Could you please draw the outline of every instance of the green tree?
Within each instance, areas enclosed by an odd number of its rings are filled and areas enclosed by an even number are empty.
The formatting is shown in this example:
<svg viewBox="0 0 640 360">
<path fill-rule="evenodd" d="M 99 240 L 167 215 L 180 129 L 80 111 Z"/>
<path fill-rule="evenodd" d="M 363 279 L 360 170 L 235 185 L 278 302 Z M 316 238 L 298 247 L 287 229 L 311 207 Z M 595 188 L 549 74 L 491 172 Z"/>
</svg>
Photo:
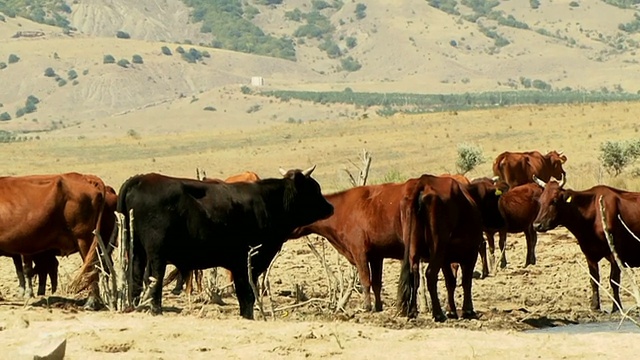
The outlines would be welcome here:
<svg viewBox="0 0 640 360">
<path fill-rule="evenodd" d="M 600 158 L 603 166 L 608 172 L 614 176 L 618 176 L 624 169 L 628 165 L 635 161 L 640 155 L 640 140 L 634 141 L 619 142 L 615 141 L 607 141 L 601 144 L 600 149 L 601 153 Z"/>
<path fill-rule="evenodd" d="M 456 166 L 458 169 L 459 173 L 463 174 L 463 175 L 474 169 L 476 166 L 486 162 L 486 158 L 483 153 L 482 149 L 478 146 L 472 144 L 462 143 L 457 146 L 457 151 L 458 157 L 456 161 Z"/>
</svg>

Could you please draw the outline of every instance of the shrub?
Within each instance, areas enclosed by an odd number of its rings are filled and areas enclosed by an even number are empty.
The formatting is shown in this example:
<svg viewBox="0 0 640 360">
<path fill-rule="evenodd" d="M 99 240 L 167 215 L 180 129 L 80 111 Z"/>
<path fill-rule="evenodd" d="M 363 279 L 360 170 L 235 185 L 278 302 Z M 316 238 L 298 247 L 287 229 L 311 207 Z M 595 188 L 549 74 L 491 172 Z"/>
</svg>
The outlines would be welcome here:
<svg viewBox="0 0 640 360">
<path fill-rule="evenodd" d="M 19 118 L 25 115 L 25 113 L 26 113 L 24 108 L 21 108 L 16 111 L 16 117 Z"/>
<path fill-rule="evenodd" d="M 7 121 L 12 119 L 11 115 L 7 112 L 2 112 L 4 113 L 0 114 L 0 121 Z"/>
<path fill-rule="evenodd" d="M 315 10 L 322 10 L 326 8 L 330 8 L 331 6 L 329 3 L 323 0 L 311 0 L 312 8 Z"/>
<path fill-rule="evenodd" d="M 5 69 L 7 66 L 8 65 L 4 62 L 0 62 L 0 70 L 3 69 Z"/>
<path fill-rule="evenodd" d="M 11 64 L 18 62 L 20 59 L 17 55 L 13 54 L 10 54 L 8 58 L 8 63 Z"/>
<path fill-rule="evenodd" d="M 67 75 L 69 80 L 73 80 L 77 78 L 78 76 L 77 72 L 75 70 L 71 69 L 72 70 L 69 70 Z"/>
<path fill-rule="evenodd" d="M 77 80 L 73 80 L 72 85 L 74 86 L 79 84 L 79 81 L 76 79 Z"/>
<path fill-rule="evenodd" d="M 356 16 L 357 19 L 360 20 L 366 17 L 366 13 L 365 12 L 367 8 L 365 4 L 361 3 L 358 3 L 355 10 Z"/>
<path fill-rule="evenodd" d="M 183 48 L 180 46 L 179 45 L 176 49 L 176 52 L 182 54 L 186 53 L 185 52 L 184 48 Z"/>
<path fill-rule="evenodd" d="M 117 31 L 116 36 L 117 38 L 124 39 L 130 39 L 130 35 L 126 32 L 122 31 Z"/>
<path fill-rule="evenodd" d="M 405 178 L 400 171 L 396 169 L 392 169 L 385 173 L 382 179 L 383 184 L 384 183 L 396 183 L 405 181 Z"/>
<path fill-rule="evenodd" d="M 478 165 L 485 163 L 486 159 L 481 148 L 478 146 L 472 144 L 462 143 L 457 146 L 458 157 L 456 161 L 456 166 L 459 172 L 463 175 L 472 170 Z"/>
<path fill-rule="evenodd" d="M 67 83 L 67 81 L 66 80 L 61 78 L 61 79 L 58 80 L 58 86 L 61 87 L 66 85 Z"/>
<path fill-rule="evenodd" d="M 161 50 L 164 55 L 171 56 L 172 54 L 171 50 L 166 46 L 162 46 Z"/>
<path fill-rule="evenodd" d="M 127 131 L 127 135 L 132 138 L 138 140 L 142 137 L 140 135 L 136 130 L 132 129 L 130 129 Z"/>
<path fill-rule="evenodd" d="M 33 104 L 37 104 L 41 101 L 38 98 L 33 95 L 29 95 L 25 103 L 26 105 Z"/>
<path fill-rule="evenodd" d="M 576 1 L 571 1 L 569 4 L 570 7 L 579 7 L 579 3 Z"/>
<path fill-rule="evenodd" d="M 539 0 L 529 0 L 530 5 L 532 9 L 538 9 L 540 5 L 540 4 Z"/>
<path fill-rule="evenodd" d="M 86 75 L 90 72 L 88 71 L 90 70 L 86 69 L 82 71 L 84 72 L 81 74 Z"/>
<path fill-rule="evenodd" d="M 111 55 L 107 54 L 109 55 L 104 55 L 103 59 L 103 63 L 106 64 L 111 64 L 115 63 L 115 58 Z"/>
<path fill-rule="evenodd" d="M 217 109 L 215 107 L 211 106 L 207 106 L 202 110 L 209 111 L 216 111 Z"/>
<path fill-rule="evenodd" d="M 350 49 L 354 48 L 357 44 L 357 39 L 354 37 L 347 37 L 346 40 L 346 46 Z"/>
<path fill-rule="evenodd" d="M 621 173 L 625 167 L 635 161 L 636 158 L 640 156 L 640 140 L 635 141 L 620 142 L 610 141 L 606 141 L 600 145 L 600 159 L 604 168 L 615 177 Z"/>
<path fill-rule="evenodd" d="M 45 69 L 44 70 L 44 76 L 49 77 L 54 77 L 56 76 L 56 72 L 52 69 L 54 68 L 47 68 Z"/>
<path fill-rule="evenodd" d="M 138 56 L 137 54 L 132 56 L 132 63 L 137 64 L 143 64 L 143 59 L 139 54 Z"/>
<path fill-rule="evenodd" d="M 5 22 L 5 17 L 4 16 L 0 14 L 0 21 Z"/>
<path fill-rule="evenodd" d="M 127 59 L 121 59 L 117 62 L 117 66 L 118 65 L 124 68 L 127 68 L 130 63 Z"/>
<path fill-rule="evenodd" d="M 354 57 L 349 56 L 349 57 L 342 59 L 341 60 L 341 65 L 342 69 L 346 71 L 353 72 L 358 70 L 363 66 L 356 60 L 352 58 Z"/>
<path fill-rule="evenodd" d="M 303 13 L 297 8 L 292 11 L 289 11 L 285 12 L 285 19 L 294 21 L 299 22 L 300 22 L 303 16 Z"/>
<path fill-rule="evenodd" d="M 202 53 L 196 49 L 194 48 L 190 48 L 188 52 L 186 52 L 182 53 L 183 60 L 184 59 L 190 63 L 196 63 L 197 61 L 202 59 Z"/>
<path fill-rule="evenodd" d="M 241 90 L 242 94 L 250 94 L 252 93 L 251 88 L 245 85 L 243 85 L 242 87 L 241 85 Z"/>
</svg>

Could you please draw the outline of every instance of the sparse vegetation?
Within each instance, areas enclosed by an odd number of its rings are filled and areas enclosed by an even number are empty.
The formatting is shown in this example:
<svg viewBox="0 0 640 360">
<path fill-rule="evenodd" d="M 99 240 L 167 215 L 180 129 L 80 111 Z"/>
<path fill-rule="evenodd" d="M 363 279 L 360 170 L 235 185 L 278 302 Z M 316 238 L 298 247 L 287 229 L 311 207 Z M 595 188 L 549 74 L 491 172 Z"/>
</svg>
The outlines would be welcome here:
<svg viewBox="0 0 640 360">
<path fill-rule="evenodd" d="M 355 10 L 356 18 L 359 20 L 364 19 L 366 16 L 366 11 L 367 7 L 366 5 L 362 3 L 358 3 Z"/>
<path fill-rule="evenodd" d="M 348 37 L 345 39 L 346 45 L 349 49 L 350 49 L 354 48 L 357 44 L 357 39 L 354 37 Z"/>
<path fill-rule="evenodd" d="M 616 141 L 607 141 L 601 144 L 600 149 L 601 152 L 600 159 L 603 166 L 607 171 L 615 177 L 619 175 L 624 169 L 627 166 L 635 161 L 640 155 L 640 140 L 633 141 L 626 141 L 622 142 Z"/>
<path fill-rule="evenodd" d="M 17 63 L 20 59 L 17 55 L 13 54 L 10 54 L 8 58 L 8 63 L 10 64 Z"/>
<path fill-rule="evenodd" d="M 606 3 L 620 8 L 627 9 L 632 7 L 635 5 L 640 4 L 640 0 L 602 0 Z"/>
<path fill-rule="evenodd" d="M 162 46 L 161 49 L 161 50 L 164 55 L 171 56 L 172 54 L 171 50 L 166 46 Z"/>
<path fill-rule="evenodd" d="M 244 9 L 240 0 L 182 0 L 186 5 L 193 8 L 192 21 L 202 23 L 201 29 L 202 33 L 215 33 L 216 39 L 211 45 L 217 48 L 222 48 L 235 51 L 295 60 L 295 49 L 292 41 L 286 37 L 277 38 L 266 34 L 249 20 L 243 17 Z"/>
<path fill-rule="evenodd" d="M 298 8 L 294 9 L 295 10 L 285 12 L 285 19 L 293 21 L 300 22 L 303 18 L 303 14 Z"/>
<path fill-rule="evenodd" d="M 462 143 L 457 145 L 457 151 L 458 157 L 456 161 L 456 166 L 460 174 L 465 174 L 472 170 L 477 166 L 487 161 L 484 155 L 481 147 L 476 145 L 466 143 Z"/>
<path fill-rule="evenodd" d="M 294 31 L 293 35 L 299 38 L 320 39 L 329 38 L 335 29 L 327 17 L 316 11 L 311 12 L 302 16 L 306 20 L 306 24 L 299 27 Z"/>
<path fill-rule="evenodd" d="M 53 68 L 49 67 L 47 68 L 46 68 L 44 72 L 44 76 L 49 77 L 55 77 L 56 75 L 56 74 Z"/>
<path fill-rule="evenodd" d="M 109 55 L 104 55 L 103 59 L 103 63 L 106 64 L 111 64 L 115 63 L 115 58 L 111 55 L 107 54 Z"/>
<path fill-rule="evenodd" d="M 117 31 L 116 33 L 116 37 L 120 39 L 130 39 L 130 37 L 129 33 L 122 31 Z"/>
<path fill-rule="evenodd" d="M 35 22 L 68 29 L 69 27 L 69 22 L 65 16 L 71 12 L 70 8 L 65 2 L 65 0 L 41 0 L 37 1 L 29 0 L 13 0 L 9 1 L 0 1 L 0 11 L 11 18 L 18 16 L 26 18 Z"/>
<path fill-rule="evenodd" d="M 636 33 L 640 31 L 640 14 L 636 13 L 635 12 L 634 17 L 635 19 L 627 23 L 622 23 L 618 25 L 619 29 L 628 33 Z"/>
<path fill-rule="evenodd" d="M 132 60 L 131 62 L 135 64 L 143 64 L 143 59 L 140 55 L 136 54 L 132 56 Z"/>
<path fill-rule="evenodd" d="M 358 61 L 353 58 L 353 57 L 349 56 L 349 57 L 342 59 L 341 60 L 341 68 L 346 71 L 351 72 L 358 71 L 362 66 Z"/>
<path fill-rule="evenodd" d="M 117 65 L 122 67 L 127 69 L 130 64 L 130 62 L 126 59 L 120 59 L 117 63 Z"/>
<path fill-rule="evenodd" d="M 248 113 L 248 114 L 256 112 L 260 110 L 261 110 L 262 106 L 258 104 L 256 104 L 251 106 L 245 111 Z"/>
<path fill-rule="evenodd" d="M 452 15 L 460 15 L 459 11 L 456 9 L 457 5 L 457 1 L 455 0 L 428 0 L 428 4 L 433 7 Z"/>
</svg>

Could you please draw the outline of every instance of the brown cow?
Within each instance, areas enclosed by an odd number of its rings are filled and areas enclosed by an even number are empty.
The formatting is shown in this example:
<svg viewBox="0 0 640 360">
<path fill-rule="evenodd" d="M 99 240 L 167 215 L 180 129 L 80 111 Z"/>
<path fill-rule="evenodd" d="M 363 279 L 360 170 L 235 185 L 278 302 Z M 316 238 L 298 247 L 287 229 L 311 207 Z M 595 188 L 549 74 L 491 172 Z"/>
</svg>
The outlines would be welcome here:
<svg viewBox="0 0 640 360">
<path fill-rule="evenodd" d="M 94 229 L 106 239 L 110 237 L 114 225 L 115 215 L 104 210 L 107 189 L 101 179 L 95 176 L 76 173 L 53 175 L 41 175 L 0 178 L 0 243 L 0 252 L 11 254 L 32 255 L 51 250 L 65 256 L 79 251 L 85 263 L 82 269 L 90 269 L 96 256 L 91 256 L 91 248 L 94 242 Z M 97 281 L 91 282 L 92 292 L 87 302 L 88 307 L 96 306 Z"/>
<path fill-rule="evenodd" d="M 381 298 L 383 258 L 402 259 L 404 248 L 402 240 L 401 203 L 404 193 L 417 184 L 417 179 L 411 179 L 404 183 L 391 183 L 376 185 L 360 186 L 324 196 L 334 206 L 334 214 L 328 218 L 297 229 L 292 234 L 289 238 L 294 239 L 314 233 L 326 238 L 338 252 L 357 268 L 360 281 L 363 287 L 364 297 L 364 307 L 368 312 L 372 309 L 370 293 L 372 287 L 375 300 L 375 311 L 381 311 L 383 306 Z"/>
<path fill-rule="evenodd" d="M 451 266 L 443 266 L 458 262 L 462 269 L 463 303 L 463 318 L 475 317 L 471 291 L 473 271 L 478 255 L 478 249 L 483 240 L 482 235 L 482 217 L 476 203 L 463 186 L 451 178 L 422 175 L 415 186 L 408 187 L 402 200 L 403 238 L 405 249 L 398 289 L 398 307 L 401 312 L 409 317 L 417 317 L 417 289 L 419 285 L 419 263 L 422 258 L 429 262 L 426 270 L 427 286 L 432 304 L 432 315 L 437 322 L 446 321 L 447 317 L 458 318 L 454 297 L 456 282 Z M 443 313 L 437 293 L 437 281 L 440 268 L 443 272 L 448 295 L 447 316 Z"/>
<path fill-rule="evenodd" d="M 566 179 L 562 178 L 559 182 L 553 179 L 546 183 L 538 179 L 535 181 L 544 189 L 539 199 L 540 205 L 540 210 L 534 222 L 535 231 L 545 232 L 559 226 L 564 226 L 575 236 L 582 251 L 586 257 L 591 278 L 591 309 L 600 310 L 600 301 L 598 284 L 599 280 L 599 261 L 604 257 L 611 263 L 610 280 L 614 300 L 612 311 L 617 311 L 621 305 L 619 294 L 620 270 L 611 251 L 606 238 L 601 218 L 599 199 L 603 197 L 605 208 L 606 230 L 612 235 L 614 247 L 623 264 L 632 267 L 640 267 L 640 243 L 629 233 L 620 220 L 619 215 L 633 234 L 640 235 L 640 193 L 625 191 L 602 185 L 595 186 L 587 190 L 577 191 L 562 188 Z"/>
<path fill-rule="evenodd" d="M 169 285 L 175 278 L 176 284 L 174 288 L 171 292 L 176 295 L 180 294 L 186 282 L 186 290 L 190 295 L 193 291 L 193 280 L 195 280 L 198 291 L 202 292 L 202 284 L 203 274 L 202 270 L 189 271 L 185 276 L 182 276 L 177 269 L 173 269 L 167 276 L 164 282 L 163 286 Z M 249 171 L 245 171 L 245 172 L 231 176 L 225 179 L 224 182 L 229 183 L 248 182 L 255 182 L 260 180 L 260 178 L 255 172 Z M 223 182 L 222 180 L 214 178 L 209 178 L 205 176 L 202 181 L 210 183 Z M 230 272 L 227 271 L 229 276 L 230 282 L 233 283 L 233 278 Z"/>
<path fill-rule="evenodd" d="M 505 250 L 507 233 L 525 233 L 527 248 L 525 266 L 536 264 L 535 249 L 537 241 L 537 235 L 533 228 L 533 222 L 538 212 L 539 208 L 538 199 L 542 191 L 538 185 L 533 183 L 517 186 L 509 189 L 504 182 L 499 182 L 497 186 L 502 194 L 497 204 L 499 213 L 497 216 L 503 218 L 503 226 L 499 227 L 487 226 L 487 220 L 482 220 L 485 225 L 485 234 L 492 259 L 494 258 L 495 248 L 495 244 L 494 237 L 495 233 L 499 233 L 499 247 L 501 255 L 500 260 L 500 267 L 503 268 L 507 266 Z M 488 275 L 488 268 L 486 256 L 486 250 L 481 247 L 480 253 L 483 266 L 483 277 Z M 490 188 L 496 187 L 489 185 L 493 183 L 492 179 L 484 178 L 472 180 L 472 184 L 482 184 Z M 486 208 L 481 206 L 483 213 L 483 218 L 486 216 L 496 216 L 490 212 Z"/>
<path fill-rule="evenodd" d="M 529 152 L 504 152 L 497 156 L 493 164 L 493 173 L 512 187 L 532 182 L 532 176 L 535 175 L 540 179 L 547 181 L 552 177 L 559 178 L 566 174 L 562 166 L 567 160 L 567 157 L 560 152 L 552 151 L 544 155 L 537 151 L 531 151 Z"/>
</svg>

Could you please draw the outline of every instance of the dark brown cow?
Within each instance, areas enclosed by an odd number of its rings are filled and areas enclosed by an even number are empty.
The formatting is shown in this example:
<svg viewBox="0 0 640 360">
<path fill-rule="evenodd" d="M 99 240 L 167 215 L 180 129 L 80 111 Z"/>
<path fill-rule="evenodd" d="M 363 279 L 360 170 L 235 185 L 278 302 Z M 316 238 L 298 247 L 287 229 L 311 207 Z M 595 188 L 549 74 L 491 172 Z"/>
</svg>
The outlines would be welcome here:
<svg viewBox="0 0 640 360">
<path fill-rule="evenodd" d="M 175 278 L 176 284 L 171 292 L 176 295 L 181 293 L 185 283 L 186 283 L 186 290 L 190 295 L 193 291 L 193 280 L 195 280 L 196 286 L 198 288 L 198 292 L 202 292 L 202 284 L 203 274 L 202 270 L 189 271 L 184 277 L 179 273 L 177 269 L 174 269 L 168 274 L 163 286 L 169 285 Z M 260 177 L 254 172 L 250 171 L 246 171 L 242 173 L 230 176 L 224 180 L 213 178 L 203 177 L 202 181 L 210 183 L 224 182 L 228 183 L 249 182 L 255 182 L 260 180 Z M 233 284 L 233 278 L 231 272 L 223 270 L 228 272 L 229 281 Z"/>
<path fill-rule="evenodd" d="M 452 178 L 423 175 L 416 186 L 408 187 L 401 204 L 405 250 L 398 288 L 398 307 L 401 312 L 409 317 L 417 317 L 417 289 L 419 285 L 419 263 L 422 258 L 429 262 L 426 270 L 427 286 L 432 304 L 432 315 L 436 321 L 445 321 L 447 317 L 458 318 L 454 297 L 456 282 L 451 266 L 444 266 L 453 263 L 459 263 L 462 269 L 463 303 L 463 317 L 470 318 L 475 317 L 471 292 L 473 271 L 478 255 L 478 249 L 483 240 L 482 235 L 482 216 L 474 200 L 460 184 Z M 443 271 L 448 295 L 447 316 L 443 313 L 437 293 L 437 283 L 439 270 Z"/>
<path fill-rule="evenodd" d="M 381 311 L 383 306 L 381 298 L 383 258 L 402 259 L 404 248 L 402 240 L 401 202 L 406 191 L 417 184 L 417 179 L 411 179 L 404 183 L 393 183 L 355 187 L 347 190 L 324 196 L 334 206 L 334 214 L 328 218 L 297 229 L 290 235 L 292 239 L 315 233 L 326 238 L 340 254 L 344 256 L 352 265 L 356 266 L 364 292 L 364 307 L 368 312 L 372 309 L 370 293 L 372 287 L 375 300 L 375 311 Z"/>
<path fill-rule="evenodd" d="M 503 268 L 507 266 L 505 250 L 507 233 L 525 233 L 527 248 L 525 266 L 536 264 L 535 249 L 537 241 L 537 235 L 532 225 L 535 218 L 538 213 L 539 207 L 538 199 L 542 191 L 537 184 L 531 183 L 518 186 L 508 189 L 505 183 L 498 184 L 501 195 L 497 204 L 499 212 L 498 216 L 503 219 L 503 226 L 499 227 L 487 226 L 487 220 L 483 221 L 485 224 L 485 234 L 491 256 L 494 259 L 495 247 L 494 234 L 499 233 L 499 247 L 501 255 L 500 260 L 500 267 Z M 487 187 L 492 188 L 493 179 L 483 178 L 472 180 L 472 184 L 483 184 Z M 483 276 L 488 275 L 488 268 L 485 249 L 481 248 L 481 258 L 483 265 Z M 481 206 L 483 212 L 483 216 L 495 216 L 491 211 Z"/>
<path fill-rule="evenodd" d="M 503 152 L 496 158 L 493 164 L 493 173 L 512 187 L 532 182 L 532 176 L 535 175 L 540 179 L 547 181 L 552 177 L 559 178 L 566 175 L 562 165 L 566 162 L 567 158 L 562 152 L 552 151 L 544 155 L 537 151 L 531 151 L 529 152 Z"/>
<path fill-rule="evenodd" d="M 559 181 L 552 179 L 546 183 L 538 179 L 536 181 L 544 190 L 539 198 L 540 210 L 534 222 L 535 231 L 544 232 L 563 225 L 575 236 L 582 251 L 586 257 L 591 278 L 591 309 L 600 310 L 599 288 L 596 282 L 599 282 L 599 261 L 604 257 L 611 263 L 610 280 L 614 301 L 612 311 L 619 311 L 617 303 L 621 306 L 619 294 L 620 270 L 609 247 L 603 228 L 599 199 L 603 197 L 605 207 L 606 229 L 613 237 L 613 245 L 623 264 L 633 267 L 640 267 L 640 243 L 626 230 L 618 215 L 636 236 L 640 234 L 640 193 L 625 191 L 606 186 L 599 185 L 583 191 L 575 191 L 563 188 L 566 178 Z"/>
<path fill-rule="evenodd" d="M 94 238 L 93 231 L 97 230 L 103 237 L 108 239 L 113 229 L 115 215 L 103 211 L 107 189 L 101 179 L 95 176 L 76 173 L 67 173 L 56 175 L 42 175 L 0 178 L 0 252 L 11 254 L 34 255 L 51 249 L 64 256 L 79 251 L 84 260 L 88 260 Z M 88 300 L 87 306 L 95 306 L 97 282 L 90 283 L 93 290 Z M 110 223 L 110 226 L 101 226 L 105 223 Z"/>
</svg>

